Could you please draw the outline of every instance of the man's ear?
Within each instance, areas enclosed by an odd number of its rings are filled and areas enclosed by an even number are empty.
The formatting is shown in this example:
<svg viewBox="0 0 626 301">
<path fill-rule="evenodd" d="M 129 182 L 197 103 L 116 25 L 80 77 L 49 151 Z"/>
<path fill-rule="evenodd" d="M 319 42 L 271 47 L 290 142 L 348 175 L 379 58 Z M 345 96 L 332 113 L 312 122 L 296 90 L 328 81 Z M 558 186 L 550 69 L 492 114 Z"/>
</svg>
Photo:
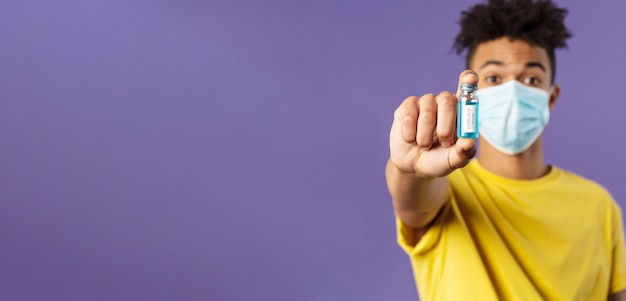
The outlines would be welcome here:
<svg viewBox="0 0 626 301">
<path fill-rule="evenodd" d="M 549 104 L 550 111 L 553 111 L 560 94 L 560 86 L 555 84 L 551 89 L 552 91 L 550 95 Z"/>
</svg>

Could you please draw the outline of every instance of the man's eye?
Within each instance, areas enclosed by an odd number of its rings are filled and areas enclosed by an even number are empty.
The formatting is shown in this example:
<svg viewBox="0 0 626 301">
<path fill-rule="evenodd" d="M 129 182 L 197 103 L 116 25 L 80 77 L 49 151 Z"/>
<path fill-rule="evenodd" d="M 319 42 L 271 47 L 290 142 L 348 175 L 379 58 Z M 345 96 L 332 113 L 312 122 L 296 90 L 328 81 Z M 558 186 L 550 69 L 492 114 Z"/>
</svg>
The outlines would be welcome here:
<svg viewBox="0 0 626 301">
<path fill-rule="evenodd" d="M 499 81 L 499 77 L 495 75 L 490 75 L 492 76 L 488 76 L 485 78 L 486 82 L 491 83 L 498 83 Z"/>
<path fill-rule="evenodd" d="M 541 82 L 542 81 L 538 78 L 534 77 L 528 77 L 524 79 L 524 83 L 528 85 L 539 85 Z"/>
</svg>

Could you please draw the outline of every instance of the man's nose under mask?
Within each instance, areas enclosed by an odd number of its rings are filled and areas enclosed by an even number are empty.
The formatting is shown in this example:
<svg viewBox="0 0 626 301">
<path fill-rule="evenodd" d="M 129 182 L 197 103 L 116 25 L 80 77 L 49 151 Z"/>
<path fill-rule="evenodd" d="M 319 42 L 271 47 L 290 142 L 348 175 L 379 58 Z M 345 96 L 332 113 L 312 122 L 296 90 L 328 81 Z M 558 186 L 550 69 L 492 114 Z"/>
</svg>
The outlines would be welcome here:
<svg viewBox="0 0 626 301">
<path fill-rule="evenodd" d="M 479 100 L 479 129 L 480 137 L 502 153 L 516 155 L 526 150 L 533 144 L 543 131 L 549 120 L 550 111 L 549 106 L 550 94 L 542 89 L 527 86 L 516 80 L 512 80 L 497 86 L 480 89 L 477 93 Z"/>
</svg>

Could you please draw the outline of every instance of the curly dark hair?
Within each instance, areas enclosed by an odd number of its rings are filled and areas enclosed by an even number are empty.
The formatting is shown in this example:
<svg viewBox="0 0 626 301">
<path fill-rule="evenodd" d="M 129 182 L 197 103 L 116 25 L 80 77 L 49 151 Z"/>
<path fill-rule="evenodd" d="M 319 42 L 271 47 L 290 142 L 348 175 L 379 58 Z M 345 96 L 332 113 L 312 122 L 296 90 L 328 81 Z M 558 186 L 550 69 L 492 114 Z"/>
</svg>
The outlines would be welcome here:
<svg viewBox="0 0 626 301">
<path fill-rule="evenodd" d="M 567 48 L 566 40 L 572 36 L 564 24 L 564 20 L 567 14 L 567 10 L 556 6 L 551 0 L 540 0 L 536 1 L 530 0 L 488 0 L 487 4 L 478 4 L 463 12 L 460 21 L 461 31 L 455 38 L 453 48 L 457 54 L 462 54 L 467 48 L 466 59 L 467 68 L 477 46 L 482 43 L 504 37 L 523 40 L 532 45 L 544 48 L 549 56 L 552 73 L 552 82 L 554 82 L 555 68 L 555 49 L 562 48 Z"/>
</svg>

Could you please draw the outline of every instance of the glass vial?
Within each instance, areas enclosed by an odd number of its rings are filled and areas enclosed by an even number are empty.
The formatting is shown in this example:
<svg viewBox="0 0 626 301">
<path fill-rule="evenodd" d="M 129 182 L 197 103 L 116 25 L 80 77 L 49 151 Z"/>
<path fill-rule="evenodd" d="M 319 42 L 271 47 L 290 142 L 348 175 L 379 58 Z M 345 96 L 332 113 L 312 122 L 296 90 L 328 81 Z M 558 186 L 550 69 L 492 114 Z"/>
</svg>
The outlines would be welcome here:
<svg viewBox="0 0 626 301">
<path fill-rule="evenodd" d="M 478 126 L 478 104 L 479 98 L 476 96 L 477 84 L 461 84 L 460 89 L 461 91 L 461 95 L 458 100 L 457 123 L 457 138 L 471 138 L 475 139 L 479 137 Z"/>
</svg>

